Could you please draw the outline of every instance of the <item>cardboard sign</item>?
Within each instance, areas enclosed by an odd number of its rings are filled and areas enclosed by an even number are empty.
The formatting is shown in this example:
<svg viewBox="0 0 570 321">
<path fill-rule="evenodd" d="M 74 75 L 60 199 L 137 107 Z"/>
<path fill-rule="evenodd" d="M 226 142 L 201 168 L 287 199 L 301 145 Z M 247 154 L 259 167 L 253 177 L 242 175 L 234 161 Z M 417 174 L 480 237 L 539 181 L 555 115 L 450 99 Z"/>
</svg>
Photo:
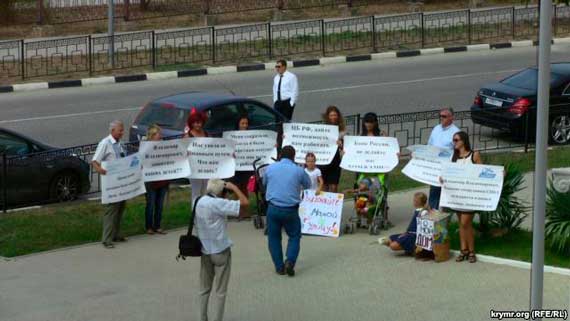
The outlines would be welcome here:
<svg viewBox="0 0 570 321">
<path fill-rule="evenodd" d="M 317 196 L 313 190 L 305 190 L 303 199 L 299 208 L 299 214 L 302 225 L 302 233 L 331 237 L 337 238 L 339 235 L 344 197 L 344 194 L 330 193 L 322 193 Z"/>
<path fill-rule="evenodd" d="M 191 170 L 190 179 L 211 179 L 215 178 L 222 179 L 234 176 L 235 172 L 235 143 L 230 140 L 222 138 L 189 138 L 189 142 L 188 151 L 190 152 L 189 161 Z"/>
<path fill-rule="evenodd" d="M 188 153 L 187 151 L 189 142 L 188 139 L 175 139 L 177 140 L 157 141 L 142 141 L 140 144 L 139 153 L 142 158 L 143 174 L 143 178 L 145 182 L 164 180 L 170 180 L 189 177 L 190 173 L 190 166 L 188 160 Z"/>
<path fill-rule="evenodd" d="M 236 156 L 236 171 L 253 171 L 253 163 L 256 159 L 261 158 L 259 165 L 272 163 L 274 161 L 270 158 L 277 158 L 276 144 L 277 138 L 277 133 L 269 130 L 245 130 L 243 131 L 227 131 L 223 133 L 223 138 L 229 139 L 235 142 Z"/>
<path fill-rule="evenodd" d="M 317 159 L 316 165 L 327 165 L 331 163 L 338 149 L 338 143 L 339 135 L 338 126 L 314 124 L 290 123 L 285 123 L 283 126 L 283 139 L 282 146 L 290 145 L 294 147 L 296 152 L 295 163 L 305 164 L 305 155 L 310 152 L 314 153 Z"/>
<path fill-rule="evenodd" d="M 365 173 L 386 173 L 392 171 L 397 165 L 399 161 L 398 152 L 399 154 L 399 145 L 397 139 L 393 137 L 348 136 L 344 137 L 344 154 L 340 166 L 344 169 L 351 171 Z"/>
<path fill-rule="evenodd" d="M 110 161 L 103 161 L 101 167 L 107 171 L 106 175 L 101 175 L 101 200 L 102 204 L 114 203 L 130 199 L 136 196 L 146 193 L 144 182 L 143 183 L 140 155 L 137 153 L 126 157 Z"/>
</svg>

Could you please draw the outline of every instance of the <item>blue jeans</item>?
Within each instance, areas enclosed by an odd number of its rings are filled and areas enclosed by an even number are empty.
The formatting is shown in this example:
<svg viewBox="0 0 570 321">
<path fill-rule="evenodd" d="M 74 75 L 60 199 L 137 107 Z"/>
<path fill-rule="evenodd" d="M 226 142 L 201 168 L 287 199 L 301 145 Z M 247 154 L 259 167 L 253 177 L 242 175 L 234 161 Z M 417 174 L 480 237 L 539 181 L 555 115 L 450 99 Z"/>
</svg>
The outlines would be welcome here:
<svg viewBox="0 0 570 321">
<path fill-rule="evenodd" d="M 146 195 L 146 199 L 145 218 L 146 216 L 145 225 L 146 229 L 158 230 L 161 226 L 161 221 L 163 208 L 163 204 L 166 193 L 168 189 L 168 185 L 157 189 L 150 188 L 150 184 L 146 184 L 147 191 Z"/>
<path fill-rule="evenodd" d="M 440 198 L 441 194 L 441 187 L 431 186 L 430 185 L 429 196 L 429 202 L 428 202 L 431 209 L 439 209 Z"/>
<path fill-rule="evenodd" d="M 301 223 L 297 208 L 283 208 L 274 206 L 269 204 L 267 212 L 268 244 L 271 257 L 275 266 L 276 270 L 280 270 L 284 268 L 282 245 L 282 229 L 283 227 L 289 238 L 286 253 L 287 261 L 295 265 L 297 259 L 300 251 L 301 227 Z"/>
</svg>

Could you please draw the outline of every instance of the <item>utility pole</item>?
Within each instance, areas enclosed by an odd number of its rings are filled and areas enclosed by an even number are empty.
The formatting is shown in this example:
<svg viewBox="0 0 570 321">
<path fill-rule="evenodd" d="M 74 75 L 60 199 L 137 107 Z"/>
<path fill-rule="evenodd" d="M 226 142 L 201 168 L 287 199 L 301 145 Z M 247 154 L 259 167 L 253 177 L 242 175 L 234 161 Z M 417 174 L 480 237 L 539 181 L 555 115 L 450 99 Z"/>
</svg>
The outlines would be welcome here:
<svg viewBox="0 0 570 321">
<path fill-rule="evenodd" d="M 538 60 L 538 92 L 536 138 L 535 171 L 534 178 L 533 231 L 532 259 L 530 297 L 530 310 L 541 309 L 543 304 L 544 261 L 545 243 L 545 219 L 546 197 L 547 159 L 549 112 L 551 43 L 552 35 L 552 0 L 541 0 L 540 7 L 539 53 Z"/>
</svg>

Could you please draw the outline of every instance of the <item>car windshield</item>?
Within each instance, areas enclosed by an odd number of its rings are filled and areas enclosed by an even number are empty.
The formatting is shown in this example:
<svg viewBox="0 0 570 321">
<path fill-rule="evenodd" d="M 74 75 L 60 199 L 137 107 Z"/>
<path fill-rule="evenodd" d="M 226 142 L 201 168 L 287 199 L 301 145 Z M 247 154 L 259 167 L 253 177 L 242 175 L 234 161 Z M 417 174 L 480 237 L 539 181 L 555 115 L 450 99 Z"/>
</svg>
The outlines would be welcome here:
<svg viewBox="0 0 570 321">
<path fill-rule="evenodd" d="M 138 124 L 147 126 L 152 124 L 156 124 L 164 128 L 178 129 L 182 129 L 184 126 L 188 111 L 186 110 L 180 109 L 171 104 L 157 103 L 152 103 L 152 104 L 144 108 L 140 115 L 138 120 Z"/>
<path fill-rule="evenodd" d="M 524 70 L 501 81 L 503 84 L 514 87 L 533 90 L 537 90 L 538 84 L 538 70 L 534 68 L 530 68 Z M 550 81 L 551 88 L 555 88 L 562 84 L 562 78 L 559 74 L 551 73 L 551 83 Z"/>
</svg>

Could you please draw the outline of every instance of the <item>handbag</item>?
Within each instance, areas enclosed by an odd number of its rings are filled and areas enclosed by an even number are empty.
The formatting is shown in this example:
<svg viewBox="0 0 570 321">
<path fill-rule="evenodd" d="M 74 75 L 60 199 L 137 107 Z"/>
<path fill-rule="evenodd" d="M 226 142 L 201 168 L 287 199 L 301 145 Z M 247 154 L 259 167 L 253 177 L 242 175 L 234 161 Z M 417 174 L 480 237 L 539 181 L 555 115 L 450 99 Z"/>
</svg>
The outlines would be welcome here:
<svg viewBox="0 0 570 321">
<path fill-rule="evenodd" d="M 194 205 L 192 209 L 187 235 L 181 235 L 179 239 L 179 253 L 176 258 L 177 262 L 181 257 L 184 261 L 188 256 L 193 257 L 198 257 L 202 256 L 202 244 L 199 238 L 192 234 L 197 203 L 201 199 L 202 195 L 195 200 Z"/>
</svg>

